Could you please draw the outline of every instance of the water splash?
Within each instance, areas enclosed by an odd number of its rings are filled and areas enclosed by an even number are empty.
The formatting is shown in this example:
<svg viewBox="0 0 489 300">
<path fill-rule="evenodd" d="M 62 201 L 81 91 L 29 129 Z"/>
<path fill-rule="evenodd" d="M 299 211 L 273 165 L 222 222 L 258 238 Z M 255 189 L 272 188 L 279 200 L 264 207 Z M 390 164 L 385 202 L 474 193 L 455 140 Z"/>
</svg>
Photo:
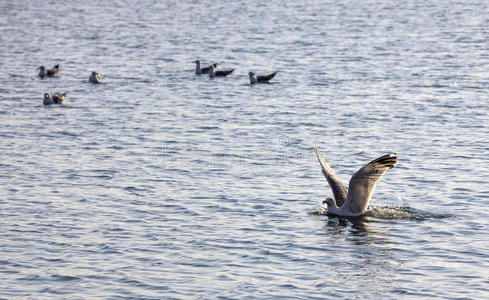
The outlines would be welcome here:
<svg viewBox="0 0 489 300">
<path fill-rule="evenodd" d="M 454 216 L 449 214 L 440 214 L 423 211 L 415 209 L 409 206 L 372 206 L 374 207 L 369 207 L 368 211 L 362 216 L 366 217 L 370 217 L 379 219 L 390 220 L 401 219 L 416 220 L 437 219 L 448 218 Z M 307 212 L 310 215 L 320 216 L 321 215 L 329 215 L 325 207 L 315 207 Z"/>
</svg>

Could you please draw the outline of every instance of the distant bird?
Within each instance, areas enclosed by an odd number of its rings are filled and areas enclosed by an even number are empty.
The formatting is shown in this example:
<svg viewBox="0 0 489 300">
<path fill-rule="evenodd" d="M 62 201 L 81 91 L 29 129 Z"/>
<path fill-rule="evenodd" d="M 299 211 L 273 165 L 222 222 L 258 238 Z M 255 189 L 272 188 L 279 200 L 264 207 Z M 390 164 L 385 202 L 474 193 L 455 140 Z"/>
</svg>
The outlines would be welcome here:
<svg viewBox="0 0 489 300">
<path fill-rule="evenodd" d="M 44 95 L 43 104 L 46 105 L 50 105 L 54 103 L 54 102 L 53 98 L 52 98 L 50 93 L 45 93 Z"/>
<path fill-rule="evenodd" d="M 89 78 L 89 82 L 92 83 L 97 84 L 102 83 L 100 76 L 97 72 L 93 71 L 92 70 L 91 76 Z"/>
<path fill-rule="evenodd" d="M 42 78 L 46 76 L 49 77 L 54 77 L 59 71 L 59 64 L 57 64 L 51 69 L 46 69 L 45 66 L 41 66 L 36 69 L 39 69 L 40 71 L 38 75 L 38 76 Z"/>
<path fill-rule="evenodd" d="M 45 93 L 44 95 L 43 104 L 46 105 L 56 104 L 60 104 L 65 100 L 66 96 L 66 92 L 61 94 L 59 93 L 55 93 L 52 97 L 50 93 Z"/>
<path fill-rule="evenodd" d="M 55 93 L 52 97 L 55 104 L 61 104 L 66 98 L 66 96 L 67 92 L 61 94 L 59 93 Z"/>
<path fill-rule="evenodd" d="M 341 216 L 358 216 L 364 214 L 367 210 L 372 195 L 376 184 L 381 178 L 385 171 L 393 168 L 397 158 L 396 154 L 394 153 L 384 155 L 372 161 L 361 168 L 351 177 L 348 191 L 332 169 L 325 161 L 317 147 L 313 147 L 322 168 L 322 172 L 328 182 L 333 193 L 334 199 L 329 197 L 324 200 L 322 204 L 327 204 L 327 209 L 329 213 Z"/>
<path fill-rule="evenodd" d="M 228 75 L 232 73 L 235 69 L 224 70 L 220 71 L 215 71 L 215 67 L 213 66 L 209 66 L 209 77 L 212 78 L 217 77 L 223 77 Z"/>
<path fill-rule="evenodd" d="M 203 68 L 202 69 L 200 60 L 197 60 L 193 62 L 196 63 L 196 69 L 195 73 L 199 75 L 202 74 L 208 74 L 210 69 L 210 67 L 205 67 Z M 218 64 L 216 63 L 215 63 L 211 66 L 214 66 L 216 68 Z"/>
<path fill-rule="evenodd" d="M 256 74 L 252 72 L 249 72 L 250 82 L 250 84 L 261 83 L 270 83 L 270 79 L 271 81 L 277 73 L 277 72 L 272 73 L 272 74 L 260 76 L 256 76 Z"/>
</svg>

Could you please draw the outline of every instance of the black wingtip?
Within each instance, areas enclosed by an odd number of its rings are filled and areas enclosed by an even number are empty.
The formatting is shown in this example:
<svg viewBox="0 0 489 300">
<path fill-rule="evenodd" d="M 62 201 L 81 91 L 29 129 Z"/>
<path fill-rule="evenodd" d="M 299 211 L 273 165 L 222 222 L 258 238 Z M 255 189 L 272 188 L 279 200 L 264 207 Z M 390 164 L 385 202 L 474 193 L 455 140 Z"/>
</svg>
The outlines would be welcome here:
<svg viewBox="0 0 489 300">
<path fill-rule="evenodd" d="M 397 161 L 397 157 L 396 153 L 391 153 L 382 156 L 370 162 L 370 164 L 381 164 L 390 169 L 392 169 Z"/>
</svg>

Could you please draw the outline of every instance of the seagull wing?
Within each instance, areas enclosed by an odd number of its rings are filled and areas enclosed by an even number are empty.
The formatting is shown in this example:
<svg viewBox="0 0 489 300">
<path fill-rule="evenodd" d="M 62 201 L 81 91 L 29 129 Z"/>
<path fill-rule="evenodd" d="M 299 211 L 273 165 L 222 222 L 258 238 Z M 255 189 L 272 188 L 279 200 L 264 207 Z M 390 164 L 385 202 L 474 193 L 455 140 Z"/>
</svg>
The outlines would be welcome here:
<svg viewBox="0 0 489 300">
<path fill-rule="evenodd" d="M 351 178 L 349 184 L 349 189 L 346 201 L 342 209 L 354 214 L 363 213 L 366 211 L 376 184 L 381 178 L 386 171 L 393 168 L 395 163 L 396 163 L 397 157 L 395 153 L 384 155 L 370 162 L 358 170 Z"/>
<path fill-rule="evenodd" d="M 268 75 L 258 76 L 257 77 L 258 82 L 269 82 L 270 80 L 274 78 L 274 76 L 278 73 L 276 72 L 273 73 Z"/>
<path fill-rule="evenodd" d="M 209 73 L 210 67 L 203 67 L 205 68 L 201 68 L 201 72 L 202 74 L 206 74 Z"/>
<path fill-rule="evenodd" d="M 216 71 L 215 74 L 217 76 L 226 76 L 232 73 L 235 69 L 232 69 L 228 70 Z"/>
<path fill-rule="evenodd" d="M 47 70 L 47 72 L 48 76 L 52 76 L 57 75 L 55 74 L 59 72 L 59 64 L 55 65 L 52 69 Z"/>
<path fill-rule="evenodd" d="M 319 163 L 320 163 L 322 168 L 322 172 L 329 184 L 333 193 L 337 206 L 341 207 L 345 201 L 347 197 L 347 191 L 345 187 L 334 171 L 325 161 L 323 157 L 318 148 L 314 146 L 314 150 L 318 159 Z"/>
</svg>

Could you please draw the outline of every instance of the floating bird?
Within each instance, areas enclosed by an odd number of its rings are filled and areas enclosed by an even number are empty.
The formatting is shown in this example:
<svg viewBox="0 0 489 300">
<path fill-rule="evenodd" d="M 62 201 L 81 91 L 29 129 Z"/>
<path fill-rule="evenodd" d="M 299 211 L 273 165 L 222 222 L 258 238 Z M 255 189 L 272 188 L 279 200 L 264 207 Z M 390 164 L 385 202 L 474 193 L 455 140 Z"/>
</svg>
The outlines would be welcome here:
<svg viewBox="0 0 489 300">
<path fill-rule="evenodd" d="M 215 71 L 215 67 L 213 66 L 209 66 L 209 77 L 212 78 L 216 77 L 221 77 L 226 76 L 232 73 L 235 69 L 224 70 L 220 71 Z"/>
<path fill-rule="evenodd" d="M 256 76 L 256 74 L 252 72 L 249 72 L 250 82 L 250 84 L 261 83 L 270 83 L 270 80 L 273 79 L 277 72 L 271 73 L 273 74 L 258 76 Z"/>
<path fill-rule="evenodd" d="M 42 78 L 46 76 L 50 77 L 54 77 L 59 71 L 59 64 L 57 64 L 51 69 L 46 69 L 45 66 L 41 66 L 36 69 L 39 69 L 40 71 L 38 75 L 38 76 Z"/>
<path fill-rule="evenodd" d="M 45 93 L 44 95 L 43 104 L 46 105 L 50 105 L 54 103 L 54 102 L 53 98 L 52 98 L 50 93 Z"/>
<path fill-rule="evenodd" d="M 200 60 L 197 60 L 193 62 L 196 63 L 196 69 L 195 73 L 199 75 L 202 74 L 208 74 L 210 69 L 210 67 L 205 67 L 203 68 L 202 69 Z M 218 64 L 216 63 L 215 63 L 211 66 L 214 66 L 216 68 Z"/>
<path fill-rule="evenodd" d="M 60 93 L 56 93 L 52 96 L 54 103 L 59 104 L 61 104 L 66 98 L 66 96 L 67 92 L 61 94 Z"/>
<path fill-rule="evenodd" d="M 361 168 L 350 179 L 348 191 L 332 169 L 325 161 L 317 147 L 313 147 L 322 168 L 322 172 L 329 184 L 332 190 L 334 198 L 327 198 L 322 202 L 327 205 L 328 214 L 329 213 L 341 216 L 359 216 L 366 212 L 376 184 L 381 178 L 385 171 L 393 168 L 397 158 L 395 153 L 384 155 L 372 161 Z"/>
<path fill-rule="evenodd" d="M 61 94 L 59 93 L 55 93 L 52 97 L 50 93 L 45 93 L 44 95 L 43 104 L 46 105 L 56 104 L 60 104 L 65 100 L 66 96 L 66 92 Z"/>
<path fill-rule="evenodd" d="M 89 81 L 90 83 L 94 83 L 97 84 L 102 83 L 100 76 L 97 72 L 93 71 L 92 72 L 90 78 L 89 76 Z"/>
</svg>

